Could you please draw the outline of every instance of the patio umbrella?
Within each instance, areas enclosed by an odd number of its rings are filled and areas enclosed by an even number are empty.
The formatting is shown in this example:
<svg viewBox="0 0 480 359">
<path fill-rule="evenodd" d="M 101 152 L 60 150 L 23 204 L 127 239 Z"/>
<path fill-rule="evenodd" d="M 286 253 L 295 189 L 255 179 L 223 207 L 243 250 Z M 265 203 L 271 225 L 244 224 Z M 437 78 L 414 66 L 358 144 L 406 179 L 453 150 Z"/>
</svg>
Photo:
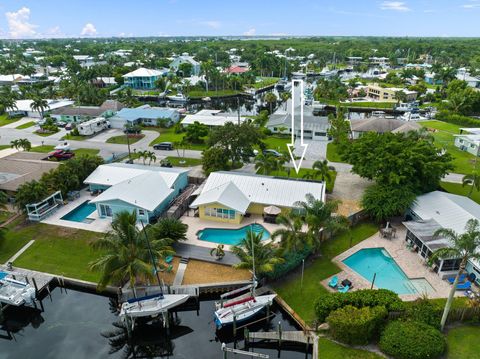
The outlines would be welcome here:
<svg viewBox="0 0 480 359">
<path fill-rule="evenodd" d="M 272 205 L 264 208 L 264 213 L 270 215 L 279 215 L 281 213 L 281 209 L 277 207 Z"/>
</svg>

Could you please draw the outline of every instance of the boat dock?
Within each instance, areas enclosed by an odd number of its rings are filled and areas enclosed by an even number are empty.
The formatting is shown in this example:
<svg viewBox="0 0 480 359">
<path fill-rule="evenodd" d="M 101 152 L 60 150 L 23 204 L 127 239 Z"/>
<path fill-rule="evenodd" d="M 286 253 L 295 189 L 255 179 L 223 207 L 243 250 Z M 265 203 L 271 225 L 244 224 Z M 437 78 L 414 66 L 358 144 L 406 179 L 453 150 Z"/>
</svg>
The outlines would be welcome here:
<svg viewBox="0 0 480 359">
<path fill-rule="evenodd" d="M 11 270 L 6 266 L 0 264 L 0 271 L 8 274 L 14 279 L 19 281 L 23 281 L 31 285 L 35 288 L 37 296 L 45 290 L 50 290 L 50 284 L 54 281 L 56 277 L 48 274 L 31 270 L 20 268 L 15 268 Z"/>
</svg>

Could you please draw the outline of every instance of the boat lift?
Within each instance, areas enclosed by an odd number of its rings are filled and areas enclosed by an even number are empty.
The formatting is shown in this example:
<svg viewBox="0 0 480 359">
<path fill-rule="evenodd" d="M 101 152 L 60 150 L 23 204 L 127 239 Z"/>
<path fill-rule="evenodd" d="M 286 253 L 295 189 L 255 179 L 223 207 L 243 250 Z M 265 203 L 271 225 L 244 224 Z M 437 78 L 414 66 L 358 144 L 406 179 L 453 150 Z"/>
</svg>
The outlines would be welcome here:
<svg viewBox="0 0 480 359">
<path fill-rule="evenodd" d="M 227 347 L 225 343 L 222 343 L 221 349 L 224 354 L 224 359 L 227 359 L 227 353 L 232 353 L 247 356 L 259 358 L 264 358 L 268 359 L 270 355 L 259 353 L 252 352 L 231 348 Z"/>
</svg>

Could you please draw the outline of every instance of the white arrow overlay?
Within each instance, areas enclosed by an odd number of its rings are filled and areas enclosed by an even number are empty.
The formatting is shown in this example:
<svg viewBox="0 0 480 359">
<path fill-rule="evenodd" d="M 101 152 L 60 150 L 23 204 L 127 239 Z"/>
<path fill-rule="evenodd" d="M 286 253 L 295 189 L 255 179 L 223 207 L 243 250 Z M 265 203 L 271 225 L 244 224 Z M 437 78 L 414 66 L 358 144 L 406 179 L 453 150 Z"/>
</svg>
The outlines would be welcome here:
<svg viewBox="0 0 480 359">
<path fill-rule="evenodd" d="M 291 122 L 291 143 L 287 144 L 287 147 L 294 167 L 297 174 L 300 170 L 302 162 L 305 156 L 308 145 L 304 143 L 304 113 L 303 108 L 305 99 L 304 98 L 304 80 L 292 80 L 292 85 L 291 90 L 292 94 L 291 99 L 292 97 Z M 300 139 L 301 155 L 299 159 L 295 157 L 294 152 L 295 137 L 296 133 L 295 118 L 295 83 L 299 83 L 301 92 L 300 99 Z"/>
</svg>

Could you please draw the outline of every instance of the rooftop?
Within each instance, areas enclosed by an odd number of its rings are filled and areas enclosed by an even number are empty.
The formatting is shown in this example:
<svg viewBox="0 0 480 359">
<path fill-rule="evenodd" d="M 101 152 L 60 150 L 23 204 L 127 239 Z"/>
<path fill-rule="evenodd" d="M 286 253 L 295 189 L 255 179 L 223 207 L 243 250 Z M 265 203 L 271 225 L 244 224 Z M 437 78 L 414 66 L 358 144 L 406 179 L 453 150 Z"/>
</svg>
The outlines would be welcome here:
<svg viewBox="0 0 480 359">
<path fill-rule="evenodd" d="M 185 125 L 193 124 L 194 122 L 198 122 L 204 124 L 208 126 L 222 126 L 229 122 L 237 123 L 239 119 L 238 120 L 238 115 L 234 114 L 225 113 L 220 110 L 202 110 L 192 115 L 188 115 L 183 119 L 182 124 Z M 240 117 L 240 122 L 244 122 L 248 118 L 244 117 Z"/>
<path fill-rule="evenodd" d="M 135 70 L 124 75 L 123 76 L 124 78 L 133 77 L 148 77 L 161 76 L 165 74 L 165 70 L 158 70 L 143 68 L 139 68 Z"/>
<path fill-rule="evenodd" d="M 124 108 L 119 111 L 116 116 L 127 120 L 128 121 L 134 121 L 138 119 L 150 119 L 169 118 L 178 111 L 175 109 L 155 107 L 151 107 L 150 105 L 143 105 L 136 108 Z"/>
<path fill-rule="evenodd" d="M 371 118 L 350 121 L 351 125 L 351 130 L 355 132 L 375 132 L 379 133 L 394 132 L 408 132 L 408 130 L 417 130 L 422 127 L 419 124 L 396 119 L 392 119 L 377 117 L 369 117 Z"/>
</svg>

